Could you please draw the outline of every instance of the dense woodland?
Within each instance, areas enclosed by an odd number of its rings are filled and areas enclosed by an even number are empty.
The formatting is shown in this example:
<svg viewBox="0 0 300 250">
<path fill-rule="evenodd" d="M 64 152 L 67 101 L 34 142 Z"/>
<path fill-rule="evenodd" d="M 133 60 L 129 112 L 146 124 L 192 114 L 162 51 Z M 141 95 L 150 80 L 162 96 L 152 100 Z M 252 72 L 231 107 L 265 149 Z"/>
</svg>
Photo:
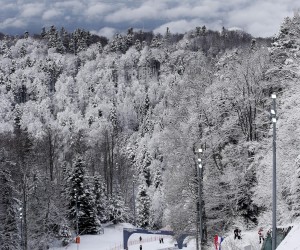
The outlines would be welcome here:
<svg viewBox="0 0 300 250">
<path fill-rule="evenodd" d="M 271 208 L 272 126 L 269 113 L 271 103 L 270 94 L 274 92 L 278 95 L 278 148 L 279 178 L 279 218 L 282 223 L 300 216 L 300 163 L 299 123 L 296 116 L 300 103 L 297 98 L 300 67 L 300 17 L 296 13 L 293 18 L 285 18 L 277 36 L 272 39 L 254 38 L 242 31 L 224 29 L 220 32 L 208 30 L 203 26 L 184 34 L 174 34 L 168 28 L 164 34 L 139 31 L 129 28 L 127 34 L 117 34 L 111 40 L 93 35 L 84 30 L 78 29 L 71 33 L 53 26 L 42 30 L 41 34 L 32 36 L 26 32 L 22 37 L 0 36 L 0 243 L 3 250 L 20 250 L 23 243 L 25 249 L 45 249 L 58 239 L 65 245 L 76 231 L 76 210 L 78 214 L 78 233 L 89 234 L 98 234 L 103 223 L 131 222 L 142 228 L 158 229 L 168 225 L 177 233 L 196 229 L 198 184 L 196 149 L 202 148 L 203 177 L 201 183 L 203 187 L 204 237 L 224 233 L 239 224 L 249 228 L 270 223 Z M 137 214 L 134 219 L 134 206 Z"/>
</svg>

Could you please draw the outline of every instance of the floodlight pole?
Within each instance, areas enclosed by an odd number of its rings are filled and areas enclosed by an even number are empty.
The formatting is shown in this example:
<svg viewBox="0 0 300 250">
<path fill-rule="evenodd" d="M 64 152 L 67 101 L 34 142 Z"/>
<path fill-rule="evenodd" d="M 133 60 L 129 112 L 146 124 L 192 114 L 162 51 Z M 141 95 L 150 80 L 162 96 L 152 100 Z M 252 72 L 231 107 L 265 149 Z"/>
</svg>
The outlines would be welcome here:
<svg viewBox="0 0 300 250">
<path fill-rule="evenodd" d="M 200 249 L 202 249 L 202 233 L 203 229 L 202 222 L 202 161 L 200 157 L 200 154 L 203 152 L 201 148 L 199 148 L 198 151 L 198 165 L 197 169 L 198 177 L 198 193 L 199 211 L 199 241 Z"/>
<path fill-rule="evenodd" d="M 135 201 L 135 182 L 133 179 L 133 205 L 134 219 L 134 226 L 136 226 L 136 216 Z"/>
<path fill-rule="evenodd" d="M 272 120 L 273 126 L 273 189 L 272 198 L 273 196 L 272 203 L 272 250 L 275 250 L 276 248 L 276 202 L 276 118 L 276 95 L 274 94 L 272 94 L 273 104 L 273 108 L 271 111 Z"/>
<path fill-rule="evenodd" d="M 23 250 L 24 245 L 23 242 L 23 214 L 22 207 L 19 209 L 20 213 L 20 222 L 21 230 L 20 228 L 21 234 L 21 250 Z"/>
<path fill-rule="evenodd" d="M 79 235 L 78 220 L 78 200 L 77 189 L 74 189 L 76 198 L 76 238 L 77 240 L 77 238 Z M 79 243 L 76 241 L 77 249 L 78 250 L 79 250 Z"/>
</svg>

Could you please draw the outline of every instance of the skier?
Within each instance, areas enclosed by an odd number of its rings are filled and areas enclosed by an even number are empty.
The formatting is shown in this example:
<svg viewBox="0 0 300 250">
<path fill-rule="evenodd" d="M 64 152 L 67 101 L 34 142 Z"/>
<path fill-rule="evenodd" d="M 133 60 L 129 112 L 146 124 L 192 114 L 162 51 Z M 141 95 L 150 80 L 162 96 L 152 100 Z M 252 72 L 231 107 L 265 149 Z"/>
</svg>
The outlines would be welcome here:
<svg viewBox="0 0 300 250">
<path fill-rule="evenodd" d="M 161 241 L 163 243 L 164 243 L 163 238 L 162 236 Z"/>
<path fill-rule="evenodd" d="M 142 237 L 140 235 L 139 240 L 142 241 Z"/>
<path fill-rule="evenodd" d="M 142 250 L 142 245 L 140 245 L 140 250 Z"/>
</svg>

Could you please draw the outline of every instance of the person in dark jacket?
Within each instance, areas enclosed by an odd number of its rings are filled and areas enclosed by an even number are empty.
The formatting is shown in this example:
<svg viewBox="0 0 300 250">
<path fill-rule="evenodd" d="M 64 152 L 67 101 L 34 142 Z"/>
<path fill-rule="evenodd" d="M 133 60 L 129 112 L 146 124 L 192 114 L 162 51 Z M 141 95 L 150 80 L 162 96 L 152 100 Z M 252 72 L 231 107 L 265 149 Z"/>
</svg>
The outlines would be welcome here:
<svg viewBox="0 0 300 250">
<path fill-rule="evenodd" d="M 239 233 L 239 229 L 237 227 L 234 231 L 234 239 L 238 238 Z"/>
</svg>

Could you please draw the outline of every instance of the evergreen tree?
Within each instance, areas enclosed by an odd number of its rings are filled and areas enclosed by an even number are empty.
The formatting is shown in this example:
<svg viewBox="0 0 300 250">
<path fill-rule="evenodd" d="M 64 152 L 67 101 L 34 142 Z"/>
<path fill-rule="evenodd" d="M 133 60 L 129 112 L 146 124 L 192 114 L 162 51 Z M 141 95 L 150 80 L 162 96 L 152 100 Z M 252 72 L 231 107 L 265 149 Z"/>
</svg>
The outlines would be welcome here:
<svg viewBox="0 0 300 250">
<path fill-rule="evenodd" d="M 78 216 L 78 224 L 79 230 L 78 234 L 79 233 L 84 229 L 79 225 L 79 217 L 84 213 L 80 210 L 84 194 L 84 182 L 85 166 L 83 160 L 79 157 L 75 162 L 75 164 L 73 172 L 69 180 L 70 186 L 70 191 L 69 189 L 70 194 L 69 207 L 69 218 L 74 229 L 76 229 L 76 216 Z"/>
<path fill-rule="evenodd" d="M 150 198 L 147 192 L 146 186 L 145 184 L 141 184 L 139 187 L 138 193 L 137 196 L 137 202 L 136 200 L 137 206 L 137 225 L 142 228 L 148 228 L 150 225 Z"/>
<path fill-rule="evenodd" d="M 109 199 L 109 211 L 110 221 L 111 221 L 115 224 L 122 222 L 126 222 L 129 221 L 129 210 L 125 203 L 124 199 L 119 191 L 116 192 L 115 191 Z"/>
<path fill-rule="evenodd" d="M 0 229 L 0 241 L 1 249 L 6 250 L 18 250 L 20 245 L 20 233 L 19 224 L 20 222 L 18 210 L 17 193 L 14 187 L 14 184 L 9 171 L 5 169 L 0 172 L 0 187 L 1 191 L 0 198 L 0 222 L 1 220 Z M 0 164 L 1 168 L 3 167 L 3 163 Z"/>
<path fill-rule="evenodd" d="M 290 204 L 291 202 L 292 212 L 292 216 L 296 218 L 296 217 L 300 217 L 300 156 L 298 156 L 295 163 L 295 174 L 292 180 L 291 192 L 291 196 L 289 198 Z"/>
<path fill-rule="evenodd" d="M 86 185 L 84 188 L 84 193 L 80 203 L 79 224 L 79 230 L 80 232 L 84 232 L 86 234 L 95 234 L 99 233 L 99 230 L 101 226 L 101 224 L 98 218 L 97 213 L 96 200 L 96 196 L 93 189 L 90 185 Z"/>
<path fill-rule="evenodd" d="M 80 158 L 78 158 L 75 163 L 74 170 L 70 179 L 70 185 L 71 189 L 70 191 L 69 214 L 69 219 L 70 219 L 75 230 L 76 226 L 76 215 L 78 219 L 78 233 L 81 234 L 82 232 L 87 233 L 94 234 L 98 233 L 101 226 L 100 222 L 97 217 L 96 198 L 93 188 L 88 184 L 85 185 L 85 173 L 86 169 L 85 162 Z"/>
<path fill-rule="evenodd" d="M 106 192 L 106 186 L 103 179 L 102 180 L 101 176 L 95 176 L 94 179 L 94 188 L 95 200 L 98 218 L 99 219 L 101 223 L 105 223 L 109 220 L 108 215 L 108 202 Z"/>
<path fill-rule="evenodd" d="M 50 30 L 48 31 L 46 37 L 47 35 L 48 41 L 48 48 L 55 48 L 57 47 L 58 39 L 58 33 L 55 26 L 51 26 Z"/>
</svg>

